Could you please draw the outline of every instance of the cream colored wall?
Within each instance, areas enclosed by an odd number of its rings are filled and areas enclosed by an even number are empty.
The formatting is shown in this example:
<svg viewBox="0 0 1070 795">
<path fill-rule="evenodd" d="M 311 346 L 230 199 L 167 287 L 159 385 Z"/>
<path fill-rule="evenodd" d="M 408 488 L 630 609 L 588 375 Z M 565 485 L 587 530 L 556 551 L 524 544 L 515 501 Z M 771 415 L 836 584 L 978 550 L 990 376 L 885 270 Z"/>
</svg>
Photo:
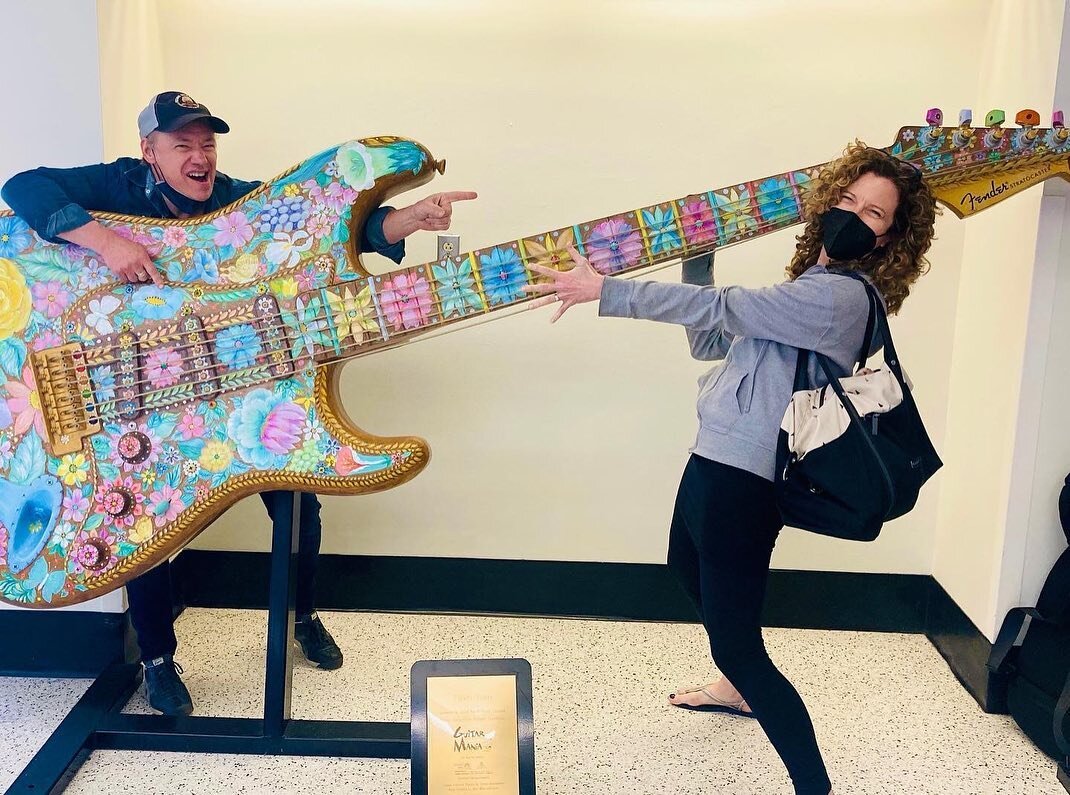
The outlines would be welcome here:
<svg viewBox="0 0 1070 795">
<path fill-rule="evenodd" d="M 481 198 L 454 213 L 464 247 L 472 248 L 671 197 L 830 159 L 856 136 L 876 145 L 888 145 L 900 125 L 922 123 L 925 108 L 940 105 L 951 119 L 962 105 L 1034 103 L 1045 113 L 1043 58 L 1030 55 L 978 94 L 978 64 L 995 1 L 933 0 L 895 5 L 836 2 L 489 2 L 311 2 L 166 0 L 151 7 L 167 36 L 145 36 L 146 10 L 125 0 L 100 0 L 106 144 L 110 156 L 135 151 L 134 117 L 152 92 L 174 87 L 187 91 L 228 119 L 235 130 L 221 142 L 222 170 L 240 177 L 267 177 L 319 149 L 352 137 L 389 133 L 415 137 L 450 163 L 447 174 L 413 196 L 450 188 L 477 188 Z M 428 470 L 409 485 L 377 496 L 325 499 L 325 552 L 654 562 L 662 560 L 675 485 L 694 432 L 695 379 L 704 367 L 689 359 L 680 328 L 599 319 L 589 306 L 550 327 L 547 313 L 528 313 L 352 363 L 346 369 L 344 396 L 353 416 L 372 432 L 415 432 L 429 439 L 435 452 Z M 932 435 L 944 450 L 950 389 L 966 393 L 964 359 L 956 359 L 957 305 L 979 288 L 960 279 L 964 243 L 970 241 L 969 277 L 974 278 L 986 223 L 998 210 L 966 224 L 947 214 L 939 222 L 931 273 L 923 279 L 893 327 Z M 927 489 L 918 507 L 871 545 L 851 545 L 788 531 L 777 549 L 774 565 L 792 568 L 929 573 L 937 522 L 952 523 L 967 485 L 957 436 L 946 467 Z M 780 233 L 719 255 L 718 280 L 754 286 L 778 282 L 792 250 L 791 233 Z M 265 549 L 269 537 L 261 508 L 251 500 L 229 513 L 195 543 L 208 548 Z M 1029 225 L 1037 200 L 1026 196 L 1009 203 L 1004 222 Z M 433 236 L 411 241 L 410 262 L 433 257 Z M 1007 19 L 1008 40 L 1026 29 L 1023 22 Z M 1047 28 L 1034 45 L 1050 51 Z M 1056 0 L 1027 4 L 1054 8 Z"/>
<path fill-rule="evenodd" d="M 1037 245 L 1038 216 L 1043 191 L 1037 189 L 990 209 L 979 223 L 966 223 L 950 373 L 947 432 L 942 451 L 948 475 L 944 478 L 938 512 L 933 574 L 982 632 L 994 639 L 998 624 L 996 599 L 1009 526 L 1019 527 L 1018 518 L 1011 516 L 1011 488 L 1023 393 L 1041 388 L 1039 383 L 1023 378 Z M 997 106 L 1009 96 L 1022 107 L 1050 108 L 1054 95 L 1063 19 L 1062 3 L 1022 3 L 1003 0 L 994 4 L 985 34 L 976 44 L 987 56 L 981 62 L 977 109 Z"/>
</svg>

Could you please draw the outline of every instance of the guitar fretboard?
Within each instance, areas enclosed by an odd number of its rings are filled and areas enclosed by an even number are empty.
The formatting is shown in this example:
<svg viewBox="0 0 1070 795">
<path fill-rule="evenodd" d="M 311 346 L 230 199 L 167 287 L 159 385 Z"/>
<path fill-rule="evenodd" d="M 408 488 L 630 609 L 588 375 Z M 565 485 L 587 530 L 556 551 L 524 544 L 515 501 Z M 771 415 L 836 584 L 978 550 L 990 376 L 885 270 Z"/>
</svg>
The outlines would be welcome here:
<svg viewBox="0 0 1070 795">
<path fill-rule="evenodd" d="M 802 195 L 820 167 L 816 166 L 685 197 L 511 241 L 381 275 L 322 288 L 298 299 L 297 320 L 307 345 L 307 353 L 322 362 L 352 357 L 355 347 L 419 333 L 438 326 L 509 307 L 532 298 L 522 287 L 545 280 L 532 269 L 532 264 L 563 271 L 573 267 L 567 248 L 574 246 L 600 273 L 612 275 L 695 255 L 781 229 L 801 222 Z"/>
</svg>

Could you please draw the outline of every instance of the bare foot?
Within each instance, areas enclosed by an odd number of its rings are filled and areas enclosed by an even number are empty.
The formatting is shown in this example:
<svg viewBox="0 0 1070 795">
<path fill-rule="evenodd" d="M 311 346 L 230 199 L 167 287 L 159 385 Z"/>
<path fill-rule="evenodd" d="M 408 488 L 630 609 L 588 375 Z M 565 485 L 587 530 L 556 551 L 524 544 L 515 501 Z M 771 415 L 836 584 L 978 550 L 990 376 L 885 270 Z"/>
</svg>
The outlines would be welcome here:
<svg viewBox="0 0 1070 795">
<path fill-rule="evenodd" d="M 674 705 L 701 706 L 716 704 L 733 706 L 745 713 L 751 713 L 750 707 L 728 680 L 723 677 L 720 679 L 703 687 L 682 689 L 669 696 L 669 703 Z"/>
</svg>

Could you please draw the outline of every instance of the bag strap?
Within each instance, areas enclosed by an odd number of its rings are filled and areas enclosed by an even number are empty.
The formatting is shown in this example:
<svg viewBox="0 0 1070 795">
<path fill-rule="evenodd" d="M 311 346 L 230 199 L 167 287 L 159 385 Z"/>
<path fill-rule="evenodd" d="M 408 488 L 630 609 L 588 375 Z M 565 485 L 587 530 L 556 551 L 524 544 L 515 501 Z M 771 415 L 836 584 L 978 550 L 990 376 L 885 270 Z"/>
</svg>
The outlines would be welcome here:
<svg viewBox="0 0 1070 795">
<path fill-rule="evenodd" d="M 869 309 L 862 345 L 857 361 L 856 369 L 862 368 L 868 359 L 874 330 L 878 323 L 877 318 L 878 312 L 882 313 L 883 308 L 872 287 L 864 278 L 855 273 L 847 272 L 842 274 L 860 281 L 866 289 Z M 807 389 L 807 367 L 810 350 L 798 349 L 796 368 L 793 383 L 793 393 Z"/>
<path fill-rule="evenodd" d="M 882 335 L 885 362 L 900 382 L 902 389 L 906 390 L 905 382 L 883 304 L 876 292 L 876 288 L 860 274 L 846 270 L 840 274 L 861 282 L 866 290 L 871 305 L 871 314 L 867 324 L 866 336 L 863 343 L 863 349 L 860 355 L 860 366 L 864 365 L 867 359 L 870 345 L 870 336 L 873 332 L 872 324 L 874 320 L 873 310 L 875 310 L 876 330 Z"/>
</svg>

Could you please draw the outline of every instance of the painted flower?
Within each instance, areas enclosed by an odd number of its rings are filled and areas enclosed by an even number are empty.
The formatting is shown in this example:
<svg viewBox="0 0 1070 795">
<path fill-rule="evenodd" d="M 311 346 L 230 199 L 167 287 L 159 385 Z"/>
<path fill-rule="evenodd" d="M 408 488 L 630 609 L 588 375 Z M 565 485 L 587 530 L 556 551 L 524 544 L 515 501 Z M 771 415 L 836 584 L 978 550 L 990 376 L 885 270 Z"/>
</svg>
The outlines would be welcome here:
<svg viewBox="0 0 1070 795">
<path fill-rule="evenodd" d="M 115 329 L 110 317 L 121 305 L 119 299 L 111 295 L 105 295 L 89 301 L 89 310 L 85 317 L 85 321 L 88 326 L 100 334 L 108 334 L 113 333 Z"/>
<path fill-rule="evenodd" d="M 63 511 L 66 518 L 71 522 L 76 523 L 80 523 L 84 520 L 90 509 L 90 501 L 88 496 L 84 494 L 79 490 L 69 491 L 65 491 L 63 501 Z"/>
<path fill-rule="evenodd" d="M 220 473 L 227 469 L 233 460 L 233 454 L 228 444 L 220 440 L 210 440 L 204 445 L 198 460 L 200 465 L 204 470 L 214 474 Z"/>
<path fill-rule="evenodd" d="M 7 406 L 14 419 L 13 434 L 18 435 L 23 433 L 33 426 L 38 435 L 44 438 L 45 434 L 43 417 L 40 398 L 32 368 L 28 363 L 23 370 L 22 381 L 7 381 L 4 385 L 8 395 Z"/>
<path fill-rule="evenodd" d="M 617 272 L 637 263 L 644 252 L 640 233 L 628 223 L 619 219 L 611 219 L 598 224 L 593 230 L 587 244 L 590 264 L 602 274 Z"/>
<path fill-rule="evenodd" d="M 187 241 L 187 234 L 185 228 L 178 226 L 167 226 L 164 230 L 162 238 L 164 244 L 169 247 L 173 248 L 177 248 L 185 245 Z"/>
<path fill-rule="evenodd" d="M 87 480 L 90 467 L 90 463 L 83 453 L 71 453 L 63 456 L 57 468 L 57 475 L 64 484 L 69 487 L 80 486 Z"/>
<path fill-rule="evenodd" d="M 377 336 L 381 333 L 372 299 L 370 287 L 366 287 L 355 294 L 347 284 L 339 293 L 332 291 L 326 292 L 327 308 L 340 341 L 348 337 L 359 343 L 366 339 L 365 331 Z M 329 337 L 326 342 L 330 342 Z"/>
<path fill-rule="evenodd" d="M 761 214 L 765 221 L 771 224 L 775 224 L 785 221 L 797 220 L 799 210 L 790 183 L 784 177 L 771 177 L 757 185 L 756 196 Z"/>
<path fill-rule="evenodd" d="M 11 259 L 0 258 L 0 339 L 5 339 L 23 330 L 28 322 L 32 306 L 32 297 L 22 273 Z"/>
<path fill-rule="evenodd" d="M 118 563 L 117 552 L 117 538 L 102 526 L 89 531 L 79 532 L 74 541 L 73 553 L 70 558 L 74 575 L 88 571 L 95 575 L 104 572 Z"/>
<path fill-rule="evenodd" d="M 671 208 L 656 207 L 646 210 L 642 210 L 642 218 L 647 230 L 651 254 L 665 253 L 681 247 L 682 243 L 676 223 L 676 219 Z"/>
<path fill-rule="evenodd" d="M 256 361 L 257 357 L 261 351 L 261 345 L 258 333 L 252 324 L 239 324 L 222 329 L 216 334 L 215 341 L 216 355 L 220 362 L 230 369 L 236 370 L 252 366 Z"/>
<path fill-rule="evenodd" d="M 297 472 L 311 472 L 322 459 L 322 454 L 319 449 L 318 444 L 314 441 L 306 441 L 293 453 L 288 468 Z"/>
<path fill-rule="evenodd" d="M 235 413 L 231 415 L 227 428 L 228 436 L 235 441 L 239 457 L 256 467 L 264 469 L 282 465 L 285 455 L 297 445 L 301 438 L 301 431 L 307 416 L 304 410 L 294 403 L 266 389 L 255 389 L 247 394 Z"/>
<path fill-rule="evenodd" d="M 528 282 L 527 273 L 516 251 L 511 248 L 498 247 L 485 254 L 480 254 L 479 271 L 489 305 L 506 304 L 523 296 L 522 286 Z"/>
<path fill-rule="evenodd" d="M 314 297 L 306 303 L 302 298 L 296 298 L 294 315 L 286 321 L 296 330 L 297 336 L 295 343 L 295 354 L 299 355 L 302 350 L 310 357 L 315 356 L 316 346 L 325 347 L 330 343 L 326 314 L 322 309 L 322 304 L 319 298 Z"/>
<path fill-rule="evenodd" d="M 684 228 L 685 238 L 691 246 L 703 245 L 717 240 L 717 230 L 712 211 L 705 200 L 699 199 L 686 203 L 682 206 L 681 219 Z"/>
<path fill-rule="evenodd" d="M 307 267 L 296 273 L 295 278 L 301 291 L 309 291 L 315 288 L 319 282 L 318 271 L 313 267 Z"/>
<path fill-rule="evenodd" d="M 552 234 L 547 234 L 540 240 L 529 240 L 524 243 L 525 252 L 528 254 L 530 263 L 557 270 L 566 270 L 571 262 L 571 257 L 567 249 L 575 245 L 575 241 L 573 228 L 569 227 L 561 231 L 556 239 Z"/>
<path fill-rule="evenodd" d="M 14 444 L 11 435 L 5 431 L 0 433 L 0 468 L 7 468 L 14 451 Z M 5 401 L 0 401 L 0 410 L 6 413 L 6 423 L 2 423 L 4 427 L 9 427 L 12 420 L 10 413 L 7 408 Z"/>
<path fill-rule="evenodd" d="M 128 540 L 132 543 L 139 545 L 151 539 L 154 533 L 154 524 L 152 519 L 148 516 L 141 516 L 134 524 L 127 534 Z"/>
<path fill-rule="evenodd" d="M 261 263 L 258 256 L 251 254 L 243 254 L 236 259 L 230 261 L 222 266 L 221 271 L 224 279 L 231 282 L 244 283 L 256 279 L 261 273 Z"/>
<path fill-rule="evenodd" d="M 88 290 L 102 285 L 115 279 L 114 274 L 108 269 L 106 265 L 94 258 L 89 258 L 79 272 L 79 285 L 82 290 Z"/>
<path fill-rule="evenodd" d="M 354 189 L 344 186 L 339 182 L 331 182 L 323 189 L 323 198 L 327 208 L 332 212 L 336 214 L 340 213 L 356 199 L 357 193 Z"/>
<path fill-rule="evenodd" d="M 6 564 L 7 551 L 8 531 L 6 527 L 3 523 L 0 523 L 0 567 Z"/>
<path fill-rule="evenodd" d="M 749 190 L 745 188 L 739 190 L 732 188 L 725 193 L 713 193 L 721 226 L 728 238 L 737 237 L 746 233 L 756 231 L 758 226 L 757 220 L 753 217 Z"/>
<path fill-rule="evenodd" d="M 192 266 L 182 276 L 182 282 L 194 282 L 201 281 L 214 283 L 219 281 L 219 273 L 218 262 L 215 256 L 206 249 L 196 249 L 193 255 Z"/>
<path fill-rule="evenodd" d="M 292 233 L 304 226 L 304 222 L 312 205 L 312 201 L 304 196 L 298 195 L 277 198 L 268 203 L 261 211 L 257 219 L 257 229 L 260 233 L 265 234 Z"/>
<path fill-rule="evenodd" d="M 287 276 L 271 280 L 268 285 L 270 291 L 280 298 L 285 299 L 295 298 L 298 293 L 298 284 L 295 278 Z"/>
<path fill-rule="evenodd" d="M 443 317 L 454 315 L 463 315 L 470 310 L 481 310 L 483 306 L 472 271 L 470 261 L 466 259 L 460 264 L 447 260 L 431 266 L 432 272 L 440 302 L 440 307 Z"/>
<path fill-rule="evenodd" d="M 55 318 L 62 314 L 72 301 L 72 294 L 60 281 L 51 280 L 34 283 L 30 288 L 34 308 L 49 318 Z"/>
<path fill-rule="evenodd" d="M 101 365 L 90 369 L 90 375 L 91 381 L 94 386 L 94 390 L 97 402 L 102 403 L 114 398 L 116 394 L 116 387 L 115 374 L 111 365 Z"/>
<path fill-rule="evenodd" d="M 152 492 L 148 497 L 146 515 L 151 516 L 156 526 L 160 527 L 175 520 L 185 507 L 182 498 L 182 491 L 167 485 L 163 485 L 159 489 Z"/>
<path fill-rule="evenodd" d="M 929 172 L 935 172 L 942 168 L 951 164 L 953 159 L 949 153 L 938 153 L 924 157 L 923 161 Z M 998 159 L 998 153 L 994 153 L 996 154 Z"/>
<path fill-rule="evenodd" d="M 272 264 L 291 267 L 300 262 L 301 254 L 309 250 L 314 242 L 312 237 L 306 231 L 298 231 L 291 234 L 283 232 L 275 232 L 274 241 L 268 245 L 264 255 Z"/>
<path fill-rule="evenodd" d="M 16 216 L 0 217 L 0 258 L 6 258 L 15 257 L 31 243 L 32 237 L 29 227 L 22 219 Z"/>
<path fill-rule="evenodd" d="M 187 297 L 186 293 L 182 290 L 169 287 L 159 287 L 153 285 L 137 288 L 134 292 L 130 307 L 141 317 L 148 320 L 159 320 L 172 318 L 176 315 Z"/>
<path fill-rule="evenodd" d="M 396 329 L 414 329 L 428 324 L 431 311 L 431 298 L 430 289 L 426 277 L 414 273 L 404 272 L 384 282 L 383 289 L 380 294 L 380 304 L 389 323 Z"/>
<path fill-rule="evenodd" d="M 139 479 L 129 475 L 115 482 L 115 489 L 105 489 L 97 491 L 94 496 L 94 509 L 109 516 L 114 524 L 132 527 L 137 519 L 143 514 L 145 498 Z M 121 509 L 123 501 L 127 503 L 127 509 L 123 516 L 115 516 L 114 512 Z"/>
<path fill-rule="evenodd" d="M 182 358 L 178 351 L 172 347 L 161 347 L 151 351 L 145 359 L 145 373 L 148 380 L 154 387 L 163 388 L 171 386 L 179 382 L 183 371 Z"/>
<path fill-rule="evenodd" d="M 353 188 L 359 191 L 366 190 L 372 187 L 375 182 L 375 171 L 370 153 L 365 145 L 355 140 L 339 147 L 334 161 L 340 176 Z"/>
<path fill-rule="evenodd" d="M 169 468 L 179 465 L 182 459 L 182 454 L 177 448 L 172 445 L 167 445 L 163 450 L 160 456 L 160 461 L 165 467 Z"/>
<path fill-rule="evenodd" d="M 133 471 L 142 472 L 152 468 L 158 460 L 160 448 L 162 441 L 158 433 L 146 423 L 138 423 L 135 431 L 143 437 L 147 450 L 144 458 L 133 461 L 124 456 L 123 451 L 129 456 L 138 452 L 141 448 L 141 444 L 133 437 L 122 434 L 112 438 L 108 458 L 109 462 L 127 472 Z"/>
<path fill-rule="evenodd" d="M 213 237 L 213 241 L 218 247 L 229 246 L 241 248 L 253 238 L 254 231 L 246 215 L 242 212 L 233 212 L 227 215 L 213 220 L 213 226 L 218 230 Z"/>
<path fill-rule="evenodd" d="M 178 421 L 177 428 L 179 439 L 186 440 L 200 438 L 204 435 L 205 427 L 204 418 L 191 410 L 187 409 Z"/>
<path fill-rule="evenodd" d="M 309 217 L 306 226 L 306 230 L 316 239 L 321 239 L 330 235 L 334 228 L 334 220 L 331 216 L 324 212 L 316 212 Z"/>
<path fill-rule="evenodd" d="M 39 351 L 60 346 L 63 344 L 63 340 L 58 333 L 51 329 L 42 330 L 33 340 L 32 345 L 33 351 Z"/>
<path fill-rule="evenodd" d="M 194 500 L 201 501 L 207 497 L 210 490 L 208 485 L 204 483 L 198 483 L 194 489 Z"/>
</svg>

